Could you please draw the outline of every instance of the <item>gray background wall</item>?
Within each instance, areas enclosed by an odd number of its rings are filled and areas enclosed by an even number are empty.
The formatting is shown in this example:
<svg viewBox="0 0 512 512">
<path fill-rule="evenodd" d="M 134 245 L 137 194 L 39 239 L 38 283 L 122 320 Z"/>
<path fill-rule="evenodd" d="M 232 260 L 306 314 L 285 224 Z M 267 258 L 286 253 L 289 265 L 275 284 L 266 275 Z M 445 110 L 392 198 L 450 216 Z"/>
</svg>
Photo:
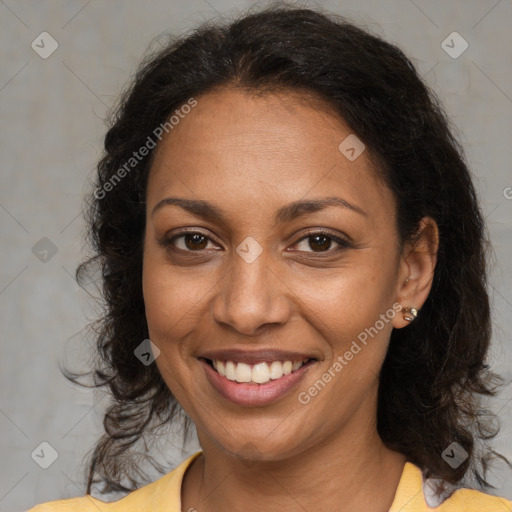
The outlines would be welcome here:
<svg viewBox="0 0 512 512">
<path fill-rule="evenodd" d="M 236 14 L 255 3 L 229 0 L 69 0 L 0 0 L 0 119 L 2 135 L 0 141 L 0 227 L 2 239 L 0 274 L 0 366 L 1 370 L 0 433 L 0 511 L 23 511 L 37 502 L 83 494 L 82 459 L 101 431 L 102 395 L 72 387 L 59 373 L 58 360 L 76 361 L 86 356 L 83 328 L 96 313 L 87 294 L 77 286 L 72 275 L 81 257 L 82 243 L 81 197 L 100 153 L 104 131 L 103 118 L 151 40 L 163 31 L 179 34 L 220 13 Z M 480 192 L 496 256 L 490 282 L 495 326 L 491 359 L 494 369 L 512 381 L 512 170 L 512 71 L 512 2 L 508 0 L 383 0 L 318 1 L 318 5 L 344 15 L 400 46 L 412 59 L 423 77 L 437 92 L 458 129 Z M 491 403 L 502 419 L 503 429 L 495 444 L 507 456 L 512 458 L 512 385 Z M 512 474 L 501 466 L 492 474 L 498 493 L 512 500 Z M 470 46 L 455 59 L 441 45 L 456 30 Z M 199 448 L 194 440 L 181 451 L 179 440 L 168 448 L 172 466 Z M 35 39 L 43 56 L 51 48 L 49 39 L 40 33 L 47 32 L 58 42 L 58 49 L 45 60 L 30 46 Z M 444 43 L 452 54 L 463 49 L 462 40 Z M 47 470 L 39 466 L 53 461 L 53 452 L 40 442 L 50 443 L 58 456 Z"/>
</svg>

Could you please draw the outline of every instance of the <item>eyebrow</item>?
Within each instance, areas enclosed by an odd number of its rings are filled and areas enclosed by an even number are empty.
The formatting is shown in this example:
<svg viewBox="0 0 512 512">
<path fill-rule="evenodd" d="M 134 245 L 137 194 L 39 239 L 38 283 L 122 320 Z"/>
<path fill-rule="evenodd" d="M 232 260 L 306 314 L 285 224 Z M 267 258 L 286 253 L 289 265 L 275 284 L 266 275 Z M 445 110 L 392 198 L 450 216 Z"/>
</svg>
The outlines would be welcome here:
<svg viewBox="0 0 512 512">
<path fill-rule="evenodd" d="M 337 197 L 327 197 L 318 199 L 302 200 L 296 201 L 288 204 L 278 210 L 275 216 L 275 223 L 285 223 L 309 214 L 317 212 L 331 206 L 342 207 L 351 210 L 364 216 L 368 214 L 357 206 L 352 204 L 341 198 Z M 227 225 L 228 223 L 225 216 L 222 211 L 212 204 L 204 200 L 195 200 L 173 197 L 167 197 L 157 203 L 152 212 L 152 216 L 159 210 L 165 206 L 174 205 L 178 206 L 196 216 L 222 224 Z"/>
</svg>

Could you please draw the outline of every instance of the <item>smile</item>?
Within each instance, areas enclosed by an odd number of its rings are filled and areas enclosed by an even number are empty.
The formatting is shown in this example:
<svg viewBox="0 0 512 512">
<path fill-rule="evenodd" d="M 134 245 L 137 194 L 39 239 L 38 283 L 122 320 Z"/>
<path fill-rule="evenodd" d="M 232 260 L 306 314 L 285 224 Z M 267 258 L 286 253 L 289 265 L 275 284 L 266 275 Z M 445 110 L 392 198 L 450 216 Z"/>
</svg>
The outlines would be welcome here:
<svg viewBox="0 0 512 512">
<path fill-rule="evenodd" d="M 229 380 L 241 383 L 246 383 L 263 384 L 280 378 L 284 375 L 288 375 L 293 372 L 298 370 L 302 365 L 307 363 L 310 359 L 306 359 L 299 361 L 274 361 L 270 363 L 264 362 L 252 365 L 242 362 L 226 361 L 214 360 L 210 361 L 214 369 L 221 375 L 225 377 Z"/>
<path fill-rule="evenodd" d="M 263 406 L 276 401 L 292 391 L 304 377 L 314 363 L 318 363 L 316 359 L 305 359 L 298 361 L 284 361 L 260 362 L 253 364 L 231 361 L 211 360 L 200 356 L 199 360 L 209 383 L 219 394 L 229 401 L 242 406 Z"/>
</svg>

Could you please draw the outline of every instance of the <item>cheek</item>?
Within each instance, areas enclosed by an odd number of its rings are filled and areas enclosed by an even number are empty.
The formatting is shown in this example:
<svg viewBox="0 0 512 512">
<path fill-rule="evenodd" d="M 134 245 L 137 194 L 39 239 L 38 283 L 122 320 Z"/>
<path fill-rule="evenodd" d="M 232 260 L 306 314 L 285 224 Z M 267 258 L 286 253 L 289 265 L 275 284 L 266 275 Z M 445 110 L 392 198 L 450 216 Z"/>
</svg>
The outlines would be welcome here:
<svg viewBox="0 0 512 512">
<path fill-rule="evenodd" d="M 155 337 L 155 341 L 173 338 L 178 339 L 182 338 L 190 327 L 190 323 L 195 308 L 199 307 L 205 294 L 205 287 L 201 288 L 201 283 L 184 275 L 179 268 L 171 266 L 166 260 L 165 251 L 149 248 L 144 252 L 142 282 L 146 317 L 150 333 Z"/>
<path fill-rule="evenodd" d="M 299 277 L 289 276 L 289 286 L 300 300 L 303 315 L 323 336 L 336 351 L 345 350 L 346 345 L 367 329 L 373 327 L 383 314 L 394 315 L 393 304 L 395 296 L 394 261 L 385 258 L 377 259 L 370 251 L 360 252 L 347 267 L 334 269 L 324 273 L 313 273 L 310 269 Z M 384 326 L 378 323 L 378 331 L 383 331 L 381 337 L 387 337 L 391 329 L 391 320 L 387 317 Z"/>
<path fill-rule="evenodd" d="M 145 251 L 143 263 L 143 293 L 146 319 L 150 338 L 160 349 L 161 355 L 156 361 L 163 377 L 167 380 L 165 371 L 171 361 L 173 365 L 179 360 L 175 357 L 179 349 L 179 345 L 176 341 L 184 334 L 179 331 L 186 326 L 179 318 L 186 317 L 186 302 L 185 297 L 169 269 L 159 261 L 154 252 Z"/>
<path fill-rule="evenodd" d="M 340 275 L 322 286 L 321 290 L 309 296 L 305 307 L 309 312 L 308 321 L 324 340 L 323 345 L 327 357 L 318 373 L 303 391 L 314 396 L 318 380 L 324 381 L 329 392 L 319 393 L 315 403 L 334 424 L 350 411 L 354 411 L 370 392 L 374 392 L 378 384 L 378 376 L 387 352 L 393 319 L 396 314 L 393 304 L 393 296 L 390 292 L 388 283 L 377 278 L 371 280 L 369 274 L 361 275 L 353 273 L 349 275 Z"/>
<path fill-rule="evenodd" d="M 185 358 L 180 341 L 190 329 L 187 325 L 187 312 L 189 308 L 186 295 L 168 266 L 159 261 L 158 253 L 146 251 L 144 255 L 143 266 L 143 292 L 146 318 L 150 339 L 159 348 L 160 353 L 155 362 L 162 377 L 173 394 L 180 401 L 185 399 L 186 394 L 181 383 L 187 371 Z"/>
</svg>

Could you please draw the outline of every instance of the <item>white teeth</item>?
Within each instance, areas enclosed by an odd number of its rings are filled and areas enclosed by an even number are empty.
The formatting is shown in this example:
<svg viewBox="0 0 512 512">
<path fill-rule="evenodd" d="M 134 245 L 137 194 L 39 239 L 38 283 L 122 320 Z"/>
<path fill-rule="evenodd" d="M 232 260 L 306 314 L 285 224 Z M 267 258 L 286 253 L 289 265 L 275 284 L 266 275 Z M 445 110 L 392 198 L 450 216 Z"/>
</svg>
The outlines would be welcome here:
<svg viewBox="0 0 512 512">
<path fill-rule="evenodd" d="M 241 362 L 237 364 L 236 369 L 236 374 L 235 372 L 237 382 L 250 382 L 252 377 L 252 373 L 251 368 L 248 364 Z"/>
<path fill-rule="evenodd" d="M 225 372 L 225 376 L 230 380 L 235 381 L 236 379 L 236 368 L 235 364 L 231 361 L 227 361 L 226 363 Z"/>
<path fill-rule="evenodd" d="M 242 362 L 236 363 L 232 361 L 228 361 L 224 362 L 219 360 L 212 360 L 213 366 L 220 375 L 224 376 L 229 380 L 243 383 L 254 382 L 252 383 L 263 384 L 280 378 L 284 375 L 287 375 L 299 369 L 308 359 L 300 361 L 273 361 L 270 365 L 265 362 L 259 363 L 252 366 Z"/>
<path fill-rule="evenodd" d="M 267 383 L 270 379 L 270 372 L 267 363 L 263 362 L 264 363 L 259 363 L 253 366 L 252 371 L 252 376 L 251 381 L 258 383 Z"/>
<path fill-rule="evenodd" d="M 275 361 L 271 363 L 270 370 L 270 378 L 273 379 L 277 379 L 282 377 L 284 373 L 282 364 L 278 361 Z"/>
</svg>

